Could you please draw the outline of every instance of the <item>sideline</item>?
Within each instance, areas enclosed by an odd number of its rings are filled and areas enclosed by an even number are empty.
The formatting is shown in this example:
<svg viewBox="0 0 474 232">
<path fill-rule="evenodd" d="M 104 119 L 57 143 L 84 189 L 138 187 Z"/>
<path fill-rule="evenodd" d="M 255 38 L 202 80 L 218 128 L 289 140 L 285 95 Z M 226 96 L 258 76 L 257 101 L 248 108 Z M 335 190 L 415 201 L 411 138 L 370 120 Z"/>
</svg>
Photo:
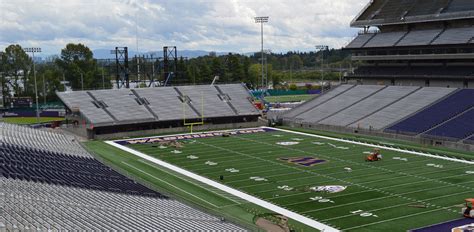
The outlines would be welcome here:
<svg viewBox="0 0 474 232">
<path fill-rule="evenodd" d="M 258 205 L 262 207 L 283 215 L 314 228 L 327 232 L 339 232 L 340 230 L 291 211 L 258 198 L 232 188 L 217 182 L 190 172 L 184 169 L 157 159 L 135 150 L 119 144 L 118 142 L 128 141 L 133 139 L 122 140 L 106 141 L 105 143 L 115 147 L 161 166 L 172 170 L 200 182 L 214 187 L 230 194 Z M 257 128 L 239 129 L 242 130 L 264 129 L 272 131 L 279 131 L 294 134 L 346 143 L 394 151 L 409 154 L 461 163 L 473 165 L 474 161 L 471 161 L 436 155 L 420 152 L 391 147 L 390 144 L 386 146 L 338 138 L 307 133 L 277 128 L 267 127 L 264 126 Z M 141 138 L 142 139 L 159 138 L 184 135 L 194 135 L 198 134 L 222 132 L 237 131 L 235 130 L 224 130 L 220 131 L 216 131 L 202 132 L 172 135 L 148 137 Z M 136 137 L 136 140 L 141 139 Z"/>
<path fill-rule="evenodd" d="M 312 134 L 307 133 L 288 130 L 284 129 L 267 127 L 263 127 L 261 128 L 268 129 L 273 129 L 273 130 L 301 135 L 318 138 L 335 141 L 358 145 L 366 146 L 374 148 L 378 148 L 388 150 L 420 156 L 428 157 L 432 158 L 445 160 L 455 162 L 474 165 L 474 161 L 471 161 L 454 158 L 436 155 L 420 152 L 401 149 L 388 146 L 378 145 L 350 140 L 331 137 Z"/>
<path fill-rule="evenodd" d="M 291 211 L 250 195 L 234 189 L 222 184 L 204 177 L 198 175 L 173 165 L 147 155 L 132 149 L 119 144 L 113 141 L 106 141 L 105 143 L 137 156 L 141 158 L 145 159 L 158 165 L 172 170 L 200 182 L 204 183 L 245 200 L 258 205 L 262 207 L 283 215 L 294 220 L 307 225 L 316 229 L 326 232 L 339 232 L 340 230 L 314 220 Z"/>
</svg>

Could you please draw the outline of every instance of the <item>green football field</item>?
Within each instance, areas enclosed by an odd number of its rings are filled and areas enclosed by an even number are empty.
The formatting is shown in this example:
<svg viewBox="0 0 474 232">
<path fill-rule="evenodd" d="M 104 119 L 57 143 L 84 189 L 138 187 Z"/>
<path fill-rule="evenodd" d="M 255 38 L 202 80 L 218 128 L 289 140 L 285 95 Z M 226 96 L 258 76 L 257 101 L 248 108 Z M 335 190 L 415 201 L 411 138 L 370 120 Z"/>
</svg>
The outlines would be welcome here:
<svg viewBox="0 0 474 232">
<path fill-rule="evenodd" d="M 129 147 L 154 157 L 257 197 L 313 219 L 317 221 L 345 231 L 404 231 L 455 219 L 461 218 L 460 206 L 465 198 L 474 197 L 474 166 L 469 164 L 410 154 L 382 149 L 383 161 L 375 162 L 366 162 L 365 157 L 374 149 L 370 147 L 309 136 L 279 131 L 234 135 L 230 137 L 220 137 L 180 140 L 184 147 L 174 148 L 156 143 L 128 145 Z M 335 193 L 316 191 L 316 187 L 339 186 Z"/>
<path fill-rule="evenodd" d="M 271 103 L 284 102 L 296 102 L 305 101 L 309 100 L 313 98 L 318 95 L 286 95 L 284 96 L 267 96 L 266 95 L 265 100 Z"/>
</svg>

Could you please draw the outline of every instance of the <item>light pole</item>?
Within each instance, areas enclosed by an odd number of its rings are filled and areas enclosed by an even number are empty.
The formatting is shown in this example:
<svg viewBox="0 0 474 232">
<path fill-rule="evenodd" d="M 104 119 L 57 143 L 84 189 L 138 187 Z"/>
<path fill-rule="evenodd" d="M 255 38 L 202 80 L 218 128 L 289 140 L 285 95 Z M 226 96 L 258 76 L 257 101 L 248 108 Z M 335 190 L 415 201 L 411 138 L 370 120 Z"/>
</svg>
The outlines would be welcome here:
<svg viewBox="0 0 474 232">
<path fill-rule="evenodd" d="M 319 51 L 322 51 L 321 60 L 322 60 L 321 63 L 321 94 L 325 93 L 324 92 L 324 51 L 328 50 L 328 46 L 326 45 L 316 45 L 316 49 Z"/>
<path fill-rule="evenodd" d="M 36 113 L 37 123 L 39 123 L 39 108 L 38 95 L 37 80 L 36 75 L 35 58 L 35 53 L 41 53 L 41 48 L 25 48 L 24 51 L 28 53 L 32 53 L 33 63 L 34 82 L 35 86 L 35 91 L 36 109 Z"/>
<path fill-rule="evenodd" d="M 255 17 L 255 23 L 260 23 L 261 25 L 261 48 L 262 70 L 261 68 L 262 76 L 262 88 L 263 88 L 265 84 L 264 83 L 264 46 L 263 31 L 263 27 L 264 23 L 268 23 L 269 18 L 268 16 L 265 16 L 261 17 Z"/>
<path fill-rule="evenodd" d="M 268 64 L 267 55 L 271 55 L 271 51 L 272 52 L 270 49 L 266 49 L 265 51 L 264 49 L 265 58 L 264 56 L 265 66 L 265 85 L 268 89 L 269 84 L 268 86 Z"/>
<path fill-rule="evenodd" d="M 43 93 L 44 103 L 46 106 L 46 86 L 44 73 L 42 74 L 43 88 Z"/>
</svg>

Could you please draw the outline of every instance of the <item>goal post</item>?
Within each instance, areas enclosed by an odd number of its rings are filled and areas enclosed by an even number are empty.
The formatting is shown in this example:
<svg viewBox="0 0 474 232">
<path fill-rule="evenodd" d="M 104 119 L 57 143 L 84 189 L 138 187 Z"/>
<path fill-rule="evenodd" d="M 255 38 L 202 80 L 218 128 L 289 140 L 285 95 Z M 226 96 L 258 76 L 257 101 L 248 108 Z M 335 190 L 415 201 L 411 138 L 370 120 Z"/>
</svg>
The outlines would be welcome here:
<svg viewBox="0 0 474 232">
<path fill-rule="evenodd" d="M 201 121 L 199 122 L 187 122 L 186 119 L 186 105 L 189 104 L 190 100 L 188 97 L 189 100 L 185 99 L 183 99 L 183 125 L 189 128 L 190 128 L 190 133 L 193 133 L 193 127 L 195 126 L 204 125 L 204 95 L 202 91 L 201 94 L 201 110 L 200 115 Z"/>
</svg>

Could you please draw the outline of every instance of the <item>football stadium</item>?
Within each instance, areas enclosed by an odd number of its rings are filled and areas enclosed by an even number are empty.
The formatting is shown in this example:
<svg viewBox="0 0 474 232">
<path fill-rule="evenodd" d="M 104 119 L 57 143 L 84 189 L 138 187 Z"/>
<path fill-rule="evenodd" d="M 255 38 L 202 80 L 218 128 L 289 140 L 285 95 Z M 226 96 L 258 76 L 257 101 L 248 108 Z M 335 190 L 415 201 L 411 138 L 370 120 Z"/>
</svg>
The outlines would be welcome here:
<svg viewBox="0 0 474 232">
<path fill-rule="evenodd" d="M 128 54 L 121 58 L 123 50 L 116 48 L 112 65 L 117 88 L 95 90 L 81 89 L 54 91 L 61 113 L 55 114 L 43 108 L 39 114 L 38 98 L 36 94 L 36 114 L 26 120 L 11 114 L 5 103 L 0 136 L 0 232 L 7 231 L 268 231 L 272 232 L 335 231 L 372 231 L 457 232 L 474 230 L 474 69 L 474 2 L 466 0 L 371 0 L 348 25 L 361 31 L 343 49 L 357 65 L 338 82 L 333 82 L 326 87 L 323 81 L 316 95 L 308 92 L 294 96 L 287 93 L 277 96 L 278 91 L 254 87 L 245 82 L 219 81 L 217 77 L 210 83 L 196 84 L 178 83 L 177 56 L 165 46 L 162 82 L 157 88 L 151 85 L 139 88 L 129 87 Z M 31 108 L 33 104 L 27 99 L 16 100 L 11 105 L 23 102 Z M 277 115 L 270 117 L 272 107 L 280 108 Z M 45 121 L 32 120 L 40 115 Z M 284 104 L 292 106 L 282 110 Z M 148 71 L 143 64 L 142 72 Z"/>
</svg>

